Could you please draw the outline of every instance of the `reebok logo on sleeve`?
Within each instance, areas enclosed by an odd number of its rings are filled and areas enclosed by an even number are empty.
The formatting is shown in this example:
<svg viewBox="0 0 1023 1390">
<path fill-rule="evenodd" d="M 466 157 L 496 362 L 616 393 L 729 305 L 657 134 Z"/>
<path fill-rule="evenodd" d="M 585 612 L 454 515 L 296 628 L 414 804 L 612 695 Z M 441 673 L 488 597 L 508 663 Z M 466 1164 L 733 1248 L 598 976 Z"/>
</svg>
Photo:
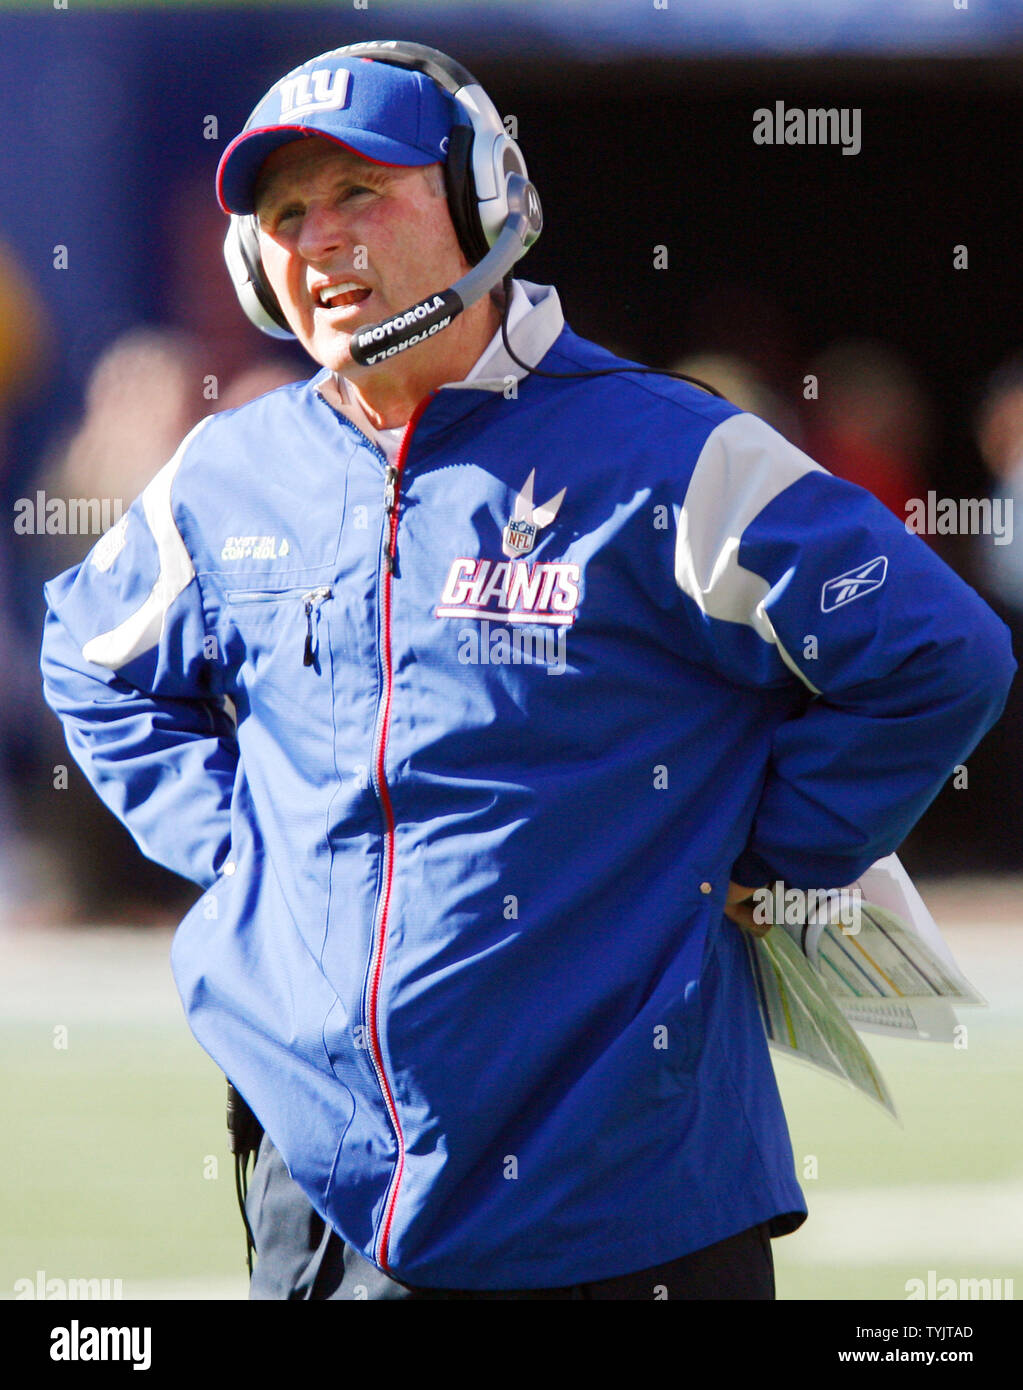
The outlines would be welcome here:
<svg viewBox="0 0 1023 1390">
<path fill-rule="evenodd" d="M 821 612 L 829 612 L 854 600 L 863 597 L 881 587 L 886 579 L 888 563 L 887 557 L 881 556 L 825 582 L 821 592 Z"/>
</svg>

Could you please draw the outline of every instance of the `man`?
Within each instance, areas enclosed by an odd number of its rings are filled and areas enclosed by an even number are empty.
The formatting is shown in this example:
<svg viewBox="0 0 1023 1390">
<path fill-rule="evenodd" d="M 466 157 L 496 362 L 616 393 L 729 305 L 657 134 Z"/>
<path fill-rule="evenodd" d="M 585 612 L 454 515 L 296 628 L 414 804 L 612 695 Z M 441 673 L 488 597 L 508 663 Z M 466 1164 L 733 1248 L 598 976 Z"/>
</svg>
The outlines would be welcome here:
<svg viewBox="0 0 1023 1390">
<path fill-rule="evenodd" d="M 248 1203 L 258 1257 L 253 1296 L 286 1298 L 772 1298 L 770 1239 L 806 1217 L 741 933 L 752 888 L 778 878 L 795 888 L 843 886 L 899 844 L 950 772 L 998 715 L 1013 668 L 1003 629 L 978 598 L 867 493 L 831 477 L 764 424 L 694 386 L 627 365 L 565 328 L 555 291 L 520 281 L 477 300 L 441 330 L 360 366 L 355 335 L 464 279 L 472 251 L 449 167 L 481 102 L 379 50 L 322 54 L 272 88 L 220 162 L 220 199 L 255 237 L 261 311 L 289 327 L 323 369 L 310 380 L 204 422 L 83 566 L 51 582 L 43 661 L 47 694 L 92 782 L 147 852 L 205 887 L 174 940 L 174 970 L 195 1034 L 240 1090 L 265 1130 Z"/>
</svg>

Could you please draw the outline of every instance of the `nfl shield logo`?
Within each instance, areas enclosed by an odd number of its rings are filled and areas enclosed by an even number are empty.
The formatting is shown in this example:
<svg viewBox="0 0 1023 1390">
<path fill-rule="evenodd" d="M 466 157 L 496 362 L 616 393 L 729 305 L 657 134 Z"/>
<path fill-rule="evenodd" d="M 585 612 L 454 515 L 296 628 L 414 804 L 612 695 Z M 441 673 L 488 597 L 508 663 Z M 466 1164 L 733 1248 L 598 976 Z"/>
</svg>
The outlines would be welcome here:
<svg viewBox="0 0 1023 1390">
<path fill-rule="evenodd" d="M 522 519 L 517 519 L 509 522 L 503 533 L 503 550 L 506 555 L 513 556 L 529 553 L 533 548 L 539 528 L 536 523 Z"/>
</svg>

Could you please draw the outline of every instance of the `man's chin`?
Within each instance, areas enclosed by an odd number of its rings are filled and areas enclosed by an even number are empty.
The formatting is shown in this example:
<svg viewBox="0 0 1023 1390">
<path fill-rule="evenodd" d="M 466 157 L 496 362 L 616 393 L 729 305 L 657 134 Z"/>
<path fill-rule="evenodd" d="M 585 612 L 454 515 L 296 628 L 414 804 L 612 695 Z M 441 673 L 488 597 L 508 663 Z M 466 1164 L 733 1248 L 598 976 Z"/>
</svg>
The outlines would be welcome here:
<svg viewBox="0 0 1023 1390">
<path fill-rule="evenodd" d="M 351 355 L 350 346 L 356 328 L 349 332 L 317 333 L 301 344 L 313 360 L 335 373 L 348 376 L 360 370 Z"/>
</svg>

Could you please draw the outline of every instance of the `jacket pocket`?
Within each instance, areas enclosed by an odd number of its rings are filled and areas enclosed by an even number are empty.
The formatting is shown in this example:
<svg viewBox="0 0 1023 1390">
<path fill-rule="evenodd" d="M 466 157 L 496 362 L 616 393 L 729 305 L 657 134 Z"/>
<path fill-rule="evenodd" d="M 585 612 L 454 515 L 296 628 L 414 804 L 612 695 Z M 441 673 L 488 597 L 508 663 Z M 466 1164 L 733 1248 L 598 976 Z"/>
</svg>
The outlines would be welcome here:
<svg viewBox="0 0 1023 1390">
<path fill-rule="evenodd" d="M 281 589 L 236 589 L 226 592 L 227 612 L 241 610 L 236 621 L 246 627 L 250 618 L 255 625 L 250 632 L 257 648 L 265 643 L 267 622 L 285 643 L 293 633 L 296 641 L 303 640 L 301 664 L 306 667 L 314 666 L 319 670 L 319 628 L 322 605 L 334 597 L 333 585 L 322 584 L 314 586 L 292 586 Z"/>
<path fill-rule="evenodd" d="M 673 1096 L 696 1074 L 704 1045 L 705 1033 L 700 980 L 690 980 L 682 994 L 672 999 L 664 1009 L 658 1011 L 654 1031 L 654 1093 L 661 1096 Z"/>
</svg>

